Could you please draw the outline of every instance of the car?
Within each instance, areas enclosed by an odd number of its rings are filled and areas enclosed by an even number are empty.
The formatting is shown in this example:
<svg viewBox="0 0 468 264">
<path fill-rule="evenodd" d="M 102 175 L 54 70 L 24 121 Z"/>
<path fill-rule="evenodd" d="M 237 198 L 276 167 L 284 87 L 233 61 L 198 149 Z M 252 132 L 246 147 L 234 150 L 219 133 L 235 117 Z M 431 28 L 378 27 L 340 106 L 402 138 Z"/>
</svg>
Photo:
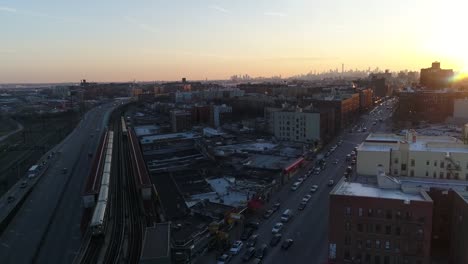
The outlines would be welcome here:
<svg viewBox="0 0 468 264">
<path fill-rule="evenodd" d="M 239 240 L 238 240 L 236 241 L 235 241 L 229 251 L 232 255 L 237 255 L 241 250 L 243 246 L 243 242 Z"/>
<path fill-rule="evenodd" d="M 329 157 L 331 154 L 330 152 L 326 152 L 325 157 Z"/>
<path fill-rule="evenodd" d="M 262 259 L 254 258 L 251 263 L 254 264 L 261 264 L 262 263 Z"/>
<path fill-rule="evenodd" d="M 249 247 L 244 254 L 242 258 L 243 263 L 244 262 L 247 262 L 255 255 L 256 249 L 253 247 Z"/>
<path fill-rule="evenodd" d="M 346 168 L 346 172 L 350 173 L 351 171 L 352 173 L 353 169 L 351 166 L 349 166 Z"/>
<path fill-rule="evenodd" d="M 276 223 L 272 229 L 272 233 L 274 234 L 278 233 L 282 230 L 283 226 L 283 223 L 277 222 L 279 223 Z"/>
<path fill-rule="evenodd" d="M 297 182 L 301 182 L 301 183 L 306 179 L 303 177 L 299 177 L 297 180 Z"/>
<path fill-rule="evenodd" d="M 27 180 L 23 180 L 20 185 L 20 188 L 25 188 L 26 187 L 28 183 Z"/>
<path fill-rule="evenodd" d="M 341 140 L 339 140 L 337 143 L 338 147 L 339 146 L 344 142 Z"/>
<path fill-rule="evenodd" d="M 312 185 L 310 191 L 312 193 L 316 192 L 318 190 L 318 186 L 316 185 Z"/>
<path fill-rule="evenodd" d="M 295 191 L 299 188 L 302 183 L 303 182 L 297 181 L 291 186 L 291 191 Z"/>
<path fill-rule="evenodd" d="M 338 147 L 338 145 L 336 143 L 332 148 L 336 150 Z"/>
<path fill-rule="evenodd" d="M 276 202 L 272 207 L 273 211 L 277 211 L 280 207 L 281 206 L 280 202 Z"/>
<path fill-rule="evenodd" d="M 12 203 L 15 199 L 15 197 L 10 195 L 10 196 L 7 197 L 7 201 L 8 203 Z"/>
<path fill-rule="evenodd" d="M 335 159 L 333 162 L 334 165 L 338 164 L 339 160 L 340 159 Z"/>
<path fill-rule="evenodd" d="M 260 225 L 260 222 L 256 221 L 257 220 L 253 220 L 249 222 L 246 225 L 246 227 L 249 227 L 254 229 L 258 229 Z"/>
<path fill-rule="evenodd" d="M 303 201 L 299 204 L 298 209 L 298 210 L 302 210 L 300 211 L 304 210 L 307 204 L 308 203 Z"/>
<path fill-rule="evenodd" d="M 321 170 L 318 166 L 317 168 L 315 168 L 314 172 L 315 170 L 314 174 L 316 175 L 319 175 L 321 171 Z"/>
<path fill-rule="evenodd" d="M 328 186 L 333 186 L 334 184 L 334 180 L 329 180 L 328 182 Z"/>
<path fill-rule="evenodd" d="M 240 239 L 242 240 L 246 240 L 253 234 L 254 230 L 254 229 L 250 227 L 246 227 L 248 228 L 245 228 L 241 235 Z"/>
<path fill-rule="evenodd" d="M 252 235 L 251 235 L 247 241 L 246 244 L 247 247 L 251 247 L 255 246 L 256 243 L 258 239 L 258 235 L 256 234 Z"/>
<path fill-rule="evenodd" d="M 268 209 L 263 215 L 264 220 L 265 219 L 268 219 L 274 212 L 272 209 Z"/>
<path fill-rule="evenodd" d="M 274 247 L 275 246 L 280 242 L 282 238 L 282 234 L 278 233 L 276 234 L 271 238 L 270 242 L 270 246 Z"/>
<path fill-rule="evenodd" d="M 308 194 L 304 196 L 302 200 L 304 202 L 308 202 L 311 198 L 312 196 L 309 194 Z"/>
<path fill-rule="evenodd" d="M 229 263 L 232 257 L 230 254 L 225 254 L 221 255 L 218 259 L 217 264 L 225 264 Z"/>
<path fill-rule="evenodd" d="M 292 239 L 287 239 L 284 241 L 283 242 L 281 246 L 281 249 L 286 250 L 287 250 L 291 247 L 294 242 Z"/>
<path fill-rule="evenodd" d="M 347 154 L 346 157 L 346 161 L 350 161 L 351 159 L 351 154 Z"/>
<path fill-rule="evenodd" d="M 255 253 L 255 257 L 259 259 L 263 259 L 267 253 L 268 247 L 266 244 L 262 244 L 256 251 Z"/>
<path fill-rule="evenodd" d="M 351 165 L 356 165 L 356 160 L 354 158 L 351 162 Z"/>
</svg>

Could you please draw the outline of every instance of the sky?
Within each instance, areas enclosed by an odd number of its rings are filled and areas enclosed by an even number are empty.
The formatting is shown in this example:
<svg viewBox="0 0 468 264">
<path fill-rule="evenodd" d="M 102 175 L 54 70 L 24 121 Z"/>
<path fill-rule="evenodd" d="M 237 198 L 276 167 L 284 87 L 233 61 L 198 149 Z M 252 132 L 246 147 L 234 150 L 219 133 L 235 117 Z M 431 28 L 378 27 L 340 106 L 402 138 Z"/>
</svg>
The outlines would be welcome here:
<svg viewBox="0 0 468 264">
<path fill-rule="evenodd" d="M 123 81 L 178 80 L 183 77 L 193 80 L 208 79 L 226 79 L 235 74 L 248 74 L 252 76 L 267 76 L 280 75 L 284 77 L 304 73 L 339 68 L 343 62 L 346 69 L 364 69 L 377 67 L 394 71 L 406 69 L 417 70 L 430 66 L 432 61 L 441 61 L 442 68 L 452 68 L 456 71 L 468 71 L 468 47 L 467 20 L 468 0 L 397 0 L 389 1 L 367 0 L 145 0 L 10 0 L 0 0 L 0 83 L 35 82 L 77 82 L 84 78 L 91 81 Z"/>
</svg>

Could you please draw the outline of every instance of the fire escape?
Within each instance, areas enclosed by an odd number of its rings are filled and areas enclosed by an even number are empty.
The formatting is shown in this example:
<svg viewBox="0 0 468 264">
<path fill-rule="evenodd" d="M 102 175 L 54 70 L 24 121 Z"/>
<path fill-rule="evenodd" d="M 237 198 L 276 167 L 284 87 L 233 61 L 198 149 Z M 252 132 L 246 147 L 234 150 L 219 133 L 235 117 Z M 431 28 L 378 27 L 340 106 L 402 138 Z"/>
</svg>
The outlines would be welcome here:
<svg viewBox="0 0 468 264">
<path fill-rule="evenodd" d="M 449 172 L 449 176 L 450 178 L 455 177 L 455 179 L 458 179 L 458 173 L 461 169 L 460 165 L 456 162 L 455 162 L 450 154 L 450 152 L 446 152 L 445 160 L 447 161 L 447 171 Z"/>
</svg>

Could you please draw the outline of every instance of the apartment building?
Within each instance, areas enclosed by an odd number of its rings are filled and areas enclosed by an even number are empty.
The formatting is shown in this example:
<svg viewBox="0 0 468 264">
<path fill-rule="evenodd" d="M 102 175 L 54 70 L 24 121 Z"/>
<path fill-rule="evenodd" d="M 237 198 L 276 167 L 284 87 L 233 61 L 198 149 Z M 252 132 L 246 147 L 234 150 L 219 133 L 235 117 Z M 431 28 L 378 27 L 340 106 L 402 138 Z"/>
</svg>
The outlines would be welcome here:
<svg viewBox="0 0 468 264">
<path fill-rule="evenodd" d="M 383 165 L 386 174 L 396 176 L 401 176 L 445 179 L 468 180 L 468 145 L 455 138 L 447 136 L 419 136 L 413 130 L 402 136 L 393 134 L 370 134 L 366 140 L 358 146 L 357 157 L 357 175 L 374 175 L 376 165 Z"/>
</svg>

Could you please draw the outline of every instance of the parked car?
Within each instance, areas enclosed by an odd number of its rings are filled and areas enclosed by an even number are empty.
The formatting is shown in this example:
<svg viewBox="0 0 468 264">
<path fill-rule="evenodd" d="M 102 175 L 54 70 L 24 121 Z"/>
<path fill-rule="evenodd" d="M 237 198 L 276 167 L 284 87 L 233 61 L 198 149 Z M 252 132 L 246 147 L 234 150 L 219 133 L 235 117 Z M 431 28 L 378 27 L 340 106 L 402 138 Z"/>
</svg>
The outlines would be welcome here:
<svg viewBox="0 0 468 264">
<path fill-rule="evenodd" d="M 265 211 L 264 215 L 263 213 L 263 218 L 267 219 L 275 212 L 271 209 L 267 209 L 269 210 Z"/>
<path fill-rule="evenodd" d="M 248 262 L 254 255 L 256 251 L 257 250 L 253 247 L 251 247 L 247 249 L 242 258 L 242 259 L 244 262 Z"/>
<path fill-rule="evenodd" d="M 267 253 L 268 247 L 266 244 L 262 244 L 256 251 L 255 253 L 255 257 L 259 259 L 263 259 Z"/>
<path fill-rule="evenodd" d="M 299 210 L 304 210 L 307 204 L 308 203 L 303 201 L 299 204 L 298 209 Z"/>
<path fill-rule="evenodd" d="M 281 248 L 284 250 L 288 250 L 292 245 L 294 241 L 291 239 L 287 239 L 282 243 Z"/>
<path fill-rule="evenodd" d="M 229 263 L 232 257 L 230 254 L 224 254 L 218 258 L 217 264 L 225 264 Z"/>
<path fill-rule="evenodd" d="M 333 186 L 334 184 L 334 180 L 329 180 L 328 182 L 328 186 Z"/>
<path fill-rule="evenodd" d="M 27 185 L 27 181 L 25 180 L 21 182 L 20 187 L 21 188 L 25 188 Z"/>
<path fill-rule="evenodd" d="M 339 160 L 340 159 L 335 159 L 333 162 L 334 165 L 338 164 Z"/>
<path fill-rule="evenodd" d="M 255 246 L 256 243 L 258 239 L 258 235 L 256 234 L 252 235 L 251 235 L 247 241 L 246 244 L 247 247 L 251 247 Z"/>
<path fill-rule="evenodd" d="M 245 228 L 241 235 L 241 240 L 246 240 L 253 234 L 254 230 L 254 229 L 250 227 L 246 227 L 248 228 Z"/>
<path fill-rule="evenodd" d="M 278 233 L 276 234 L 272 237 L 270 242 L 270 246 L 274 247 L 275 246 L 280 242 L 282 238 L 282 234 Z"/>
<path fill-rule="evenodd" d="M 316 185 L 312 185 L 310 191 L 312 193 L 316 192 L 318 190 L 318 186 Z"/>
<path fill-rule="evenodd" d="M 302 182 L 297 181 L 297 182 L 294 183 L 291 187 L 291 191 L 295 191 L 299 188 L 302 183 Z"/>
<path fill-rule="evenodd" d="M 304 196 L 302 200 L 302 201 L 307 203 L 311 198 L 312 196 L 309 194 L 308 194 Z"/>
<path fill-rule="evenodd" d="M 239 240 L 235 241 L 231 248 L 229 252 L 233 255 L 237 255 L 241 250 L 243 246 L 243 242 Z"/>
<path fill-rule="evenodd" d="M 272 233 L 274 234 L 278 233 L 282 230 L 283 226 L 283 223 L 278 223 L 280 222 L 276 223 L 272 229 Z"/>
<path fill-rule="evenodd" d="M 272 207 L 273 211 L 277 211 L 279 209 L 281 204 L 279 203 L 281 202 L 276 202 Z"/>
<path fill-rule="evenodd" d="M 8 203 L 12 203 L 15 199 L 15 197 L 10 195 L 10 196 L 7 197 L 7 201 Z"/>
<path fill-rule="evenodd" d="M 246 225 L 246 227 L 249 227 L 254 229 L 258 229 L 260 225 L 260 223 L 258 221 L 254 220 L 249 222 Z"/>
</svg>

